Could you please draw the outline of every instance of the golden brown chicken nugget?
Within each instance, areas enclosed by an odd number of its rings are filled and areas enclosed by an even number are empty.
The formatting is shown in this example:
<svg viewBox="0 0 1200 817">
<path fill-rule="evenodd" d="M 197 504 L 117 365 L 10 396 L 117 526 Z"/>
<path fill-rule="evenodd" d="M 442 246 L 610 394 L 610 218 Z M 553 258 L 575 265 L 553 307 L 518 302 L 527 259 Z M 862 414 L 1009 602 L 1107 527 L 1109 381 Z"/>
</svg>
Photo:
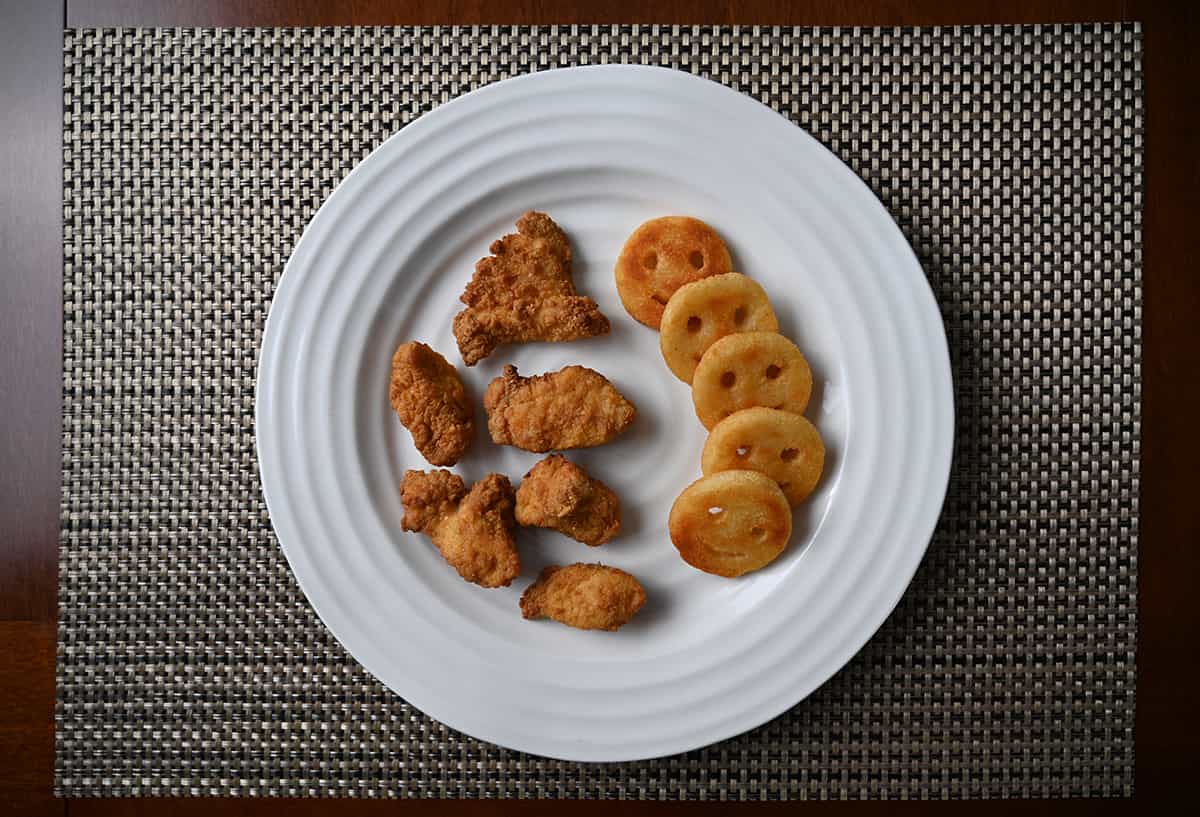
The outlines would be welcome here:
<svg viewBox="0 0 1200 817">
<path fill-rule="evenodd" d="M 460 299 L 468 306 L 454 319 L 454 334 L 464 361 L 469 366 L 488 356 L 501 343 L 536 341 L 569 341 L 609 333 L 610 324 L 593 299 L 577 294 L 572 275 L 572 253 L 567 237 L 560 227 L 544 213 L 529 210 L 517 222 L 517 233 L 507 235 L 490 245 L 492 255 L 477 262 L 474 275 Z"/>
<path fill-rule="evenodd" d="M 726 245 L 711 227 L 698 219 L 681 216 L 668 216 L 650 220 L 639 226 L 628 238 L 616 263 L 615 276 L 618 293 L 626 310 L 638 321 L 658 330 L 666 303 L 680 286 L 710 276 L 732 272 L 732 261 Z"/>
<path fill-rule="evenodd" d="M 791 536 L 792 518 L 791 507 L 778 485 L 770 478 L 756 471 L 736 470 L 705 476 L 688 486 L 675 501 L 670 512 L 668 526 L 672 542 L 687 563 L 705 572 L 732 578 L 764 567 L 781 554 Z"/>
<path fill-rule="evenodd" d="M 538 578 L 522 595 L 520 605 L 523 617 L 529 619 L 547 617 L 576 628 L 615 631 L 630 620 L 646 603 L 646 592 L 636 578 L 622 570 L 600 564 L 577 563 L 565 567 L 549 566 L 542 571 Z"/>
<path fill-rule="evenodd" d="M 786 337 L 772 332 L 748 332 L 724 336 L 712 344 L 704 354 L 693 375 L 692 392 L 696 414 L 705 427 L 711 429 L 721 420 L 737 411 L 755 406 L 763 406 L 801 414 L 807 406 L 812 391 L 812 372 L 801 351 Z"/>
<path fill-rule="evenodd" d="M 455 367 L 437 352 L 423 343 L 412 341 L 399 345 L 394 354 L 389 391 L 390 402 L 403 425 L 409 430 L 416 448 L 430 464 L 442 466 L 455 464 L 468 447 L 474 434 L 473 408 Z"/>
<path fill-rule="evenodd" d="M 515 366 L 507 365 L 502 376 L 495 378 L 485 392 L 484 401 L 490 435 L 495 443 L 511 445 L 529 451 L 540 453 L 548 451 L 597 446 L 610 441 L 628 427 L 636 416 L 636 408 L 602 375 L 585 367 L 573 365 L 554 372 L 527 378 L 519 375 Z"/>
<path fill-rule="evenodd" d="M 676 377 L 690 385 L 696 367 L 706 350 L 719 338 L 735 333 L 758 331 L 775 332 L 778 328 L 777 319 L 765 292 L 758 283 L 738 272 L 706 278 L 681 286 L 670 299 L 663 314 L 660 329 L 660 346 L 664 359 Z"/>
<path fill-rule="evenodd" d="M 709 435 L 702 452 L 701 467 L 705 475 L 731 470 L 753 470 L 764 474 L 777 482 L 792 506 L 798 505 L 813 491 L 820 477 L 824 463 L 825 449 L 817 429 L 803 415 L 762 407 L 754 407 L 736 412 L 715 425 Z"/>
<path fill-rule="evenodd" d="M 516 518 L 519 525 L 551 528 L 589 546 L 597 546 L 611 540 L 620 531 L 620 504 L 617 495 L 601 481 L 591 477 L 581 468 L 561 455 L 553 454 L 538 462 L 525 476 L 516 493 Z"/>
<path fill-rule="evenodd" d="M 513 489 L 506 476 L 494 473 L 475 483 L 468 493 L 461 478 L 445 470 L 429 472 L 408 470 L 402 482 L 401 497 L 405 512 L 401 527 L 407 531 L 420 531 L 430 537 L 448 563 L 466 580 L 484 587 L 508 586 L 519 574 L 521 567 L 513 536 L 515 528 Z"/>
</svg>

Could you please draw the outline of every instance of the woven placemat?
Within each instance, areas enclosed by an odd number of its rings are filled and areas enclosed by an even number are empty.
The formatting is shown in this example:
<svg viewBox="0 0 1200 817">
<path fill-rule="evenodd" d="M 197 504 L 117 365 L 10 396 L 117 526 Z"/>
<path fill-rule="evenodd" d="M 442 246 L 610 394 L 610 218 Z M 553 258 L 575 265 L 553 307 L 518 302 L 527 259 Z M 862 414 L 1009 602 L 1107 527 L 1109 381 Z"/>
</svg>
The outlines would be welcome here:
<svg viewBox="0 0 1200 817">
<path fill-rule="evenodd" d="M 65 33 L 64 437 L 56 788 L 64 795 L 307 795 L 732 799 L 1131 795 L 1133 786 L 1143 117 L 1139 25 L 900 30 L 620 27 L 279 30 L 76 30 Z M 764 101 L 810 131 L 868 181 L 913 244 L 940 302 L 952 349 L 957 405 L 957 453 L 942 522 L 913 585 L 882 630 L 847 668 L 794 710 L 753 732 L 699 751 L 647 763 L 589 765 L 545 760 L 476 741 L 430 720 L 368 676 L 325 630 L 299 590 L 275 541 L 258 482 L 253 430 L 255 359 L 275 283 L 305 224 L 344 175 L 385 138 L 437 104 L 485 83 L 532 70 L 608 60 L 663 64 L 709 76 Z"/>
</svg>

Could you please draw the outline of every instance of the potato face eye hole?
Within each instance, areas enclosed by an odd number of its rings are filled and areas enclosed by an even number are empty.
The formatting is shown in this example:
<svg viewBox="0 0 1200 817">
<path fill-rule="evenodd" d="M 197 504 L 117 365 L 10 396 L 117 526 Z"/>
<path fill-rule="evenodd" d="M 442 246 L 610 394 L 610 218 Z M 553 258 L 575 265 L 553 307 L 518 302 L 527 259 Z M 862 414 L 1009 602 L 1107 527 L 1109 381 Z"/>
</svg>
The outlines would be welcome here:
<svg viewBox="0 0 1200 817">
<path fill-rule="evenodd" d="M 766 378 L 772 380 L 777 378 L 780 376 L 782 369 L 778 365 L 772 364 L 767 367 L 765 374 Z"/>
<path fill-rule="evenodd" d="M 697 271 L 703 268 L 705 261 L 704 257 L 700 251 L 692 251 L 689 256 L 689 262 Z"/>
<path fill-rule="evenodd" d="M 721 386 L 725 388 L 732 388 L 736 381 L 736 376 L 734 372 L 730 371 L 726 371 L 721 375 L 720 382 Z"/>
<path fill-rule="evenodd" d="M 649 270 L 653 270 L 657 268 L 658 259 L 657 254 L 652 251 L 643 256 L 642 263 L 645 268 Z"/>
<path fill-rule="evenodd" d="M 724 508 L 717 506 L 712 506 L 707 509 L 708 514 L 712 517 L 717 517 L 721 516 L 724 512 Z"/>
<path fill-rule="evenodd" d="M 748 457 L 752 449 L 752 446 L 748 445 L 737 446 L 736 452 L 737 456 L 743 458 Z"/>
<path fill-rule="evenodd" d="M 740 306 L 734 311 L 733 318 L 734 325 L 740 326 L 745 323 L 747 316 L 747 311 L 744 306 Z"/>
<path fill-rule="evenodd" d="M 692 334 L 699 332 L 702 326 L 702 320 L 697 316 L 692 316 L 688 318 L 687 325 L 687 331 Z"/>
<path fill-rule="evenodd" d="M 788 462 L 796 459 L 799 453 L 798 449 L 794 448 L 786 448 L 780 454 L 782 461 Z"/>
</svg>

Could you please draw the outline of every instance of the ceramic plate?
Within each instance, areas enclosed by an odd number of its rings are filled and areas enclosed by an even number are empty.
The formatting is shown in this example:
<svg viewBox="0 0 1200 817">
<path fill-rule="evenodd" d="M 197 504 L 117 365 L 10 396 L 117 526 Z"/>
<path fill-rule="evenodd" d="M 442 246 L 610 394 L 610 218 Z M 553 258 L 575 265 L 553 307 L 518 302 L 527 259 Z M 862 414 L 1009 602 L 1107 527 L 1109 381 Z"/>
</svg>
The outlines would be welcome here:
<svg viewBox="0 0 1200 817">
<path fill-rule="evenodd" d="M 688 74 L 650 67 L 602 66 L 544 72 L 500 82 L 443 105 L 386 141 L 346 178 L 314 217 L 286 267 L 267 320 L 258 373 L 257 438 L 263 486 L 278 539 L 305 594 L 326 625 L 358 661 L 400 696 L 448 726 L 506 747 L 573 761 L 621 761 L 678 753 L 741 733 L 795 706 L 846 663 L 879 627 L 903 593 L 927 547 L 947 486 L 953 436 L 951 375 L 943 324 L 922 270 L 888 213 L 856 175 L 806 133 L 749 97 Z M 668 510 L 679 492 L 697 476 L 705 431 L 694 415 L 689 387 L 673 377 L 660 356 L 657 336 L 624 311 L 614 286 L 613 265 L 626 236 L 643 220 L 666 214 L 690 214 L 711 223 L 728 242 L 736 267 L 764 285 L 782 326 L 810 360 L 816 385 L 808 413 L 827 443 L 826 471 L 815 493 L 797 512 L 789 549 L 767 568 L 734 581 L 705 574 L 682 563 L 667 534 Z M 620 494 L 624 510 L 622 534 L 596 550 L 547 530 L 521 529 L 517 536 L 525 571 L 509 588 L 486 590 L 462 581 L 423 536 L 402 531 L 399 485 L 406 468 L 429 468 L 390 408 L 387 394 L 392 350 L 409 339 L 425 341 L 458 366 L 477 405 L 480 433 L 455 471 L 470 482 L 496 470 L 518 482 L 540 456 L 489 442 L 481 401 L 486 384 L 511 362 L 526 376 L 580 363 L 604 373 L 639 408 L 637 422 L 613 443 L 569 455 Z M 529 209 L 544 210 L 566 230 L 573 245 L 575 282 L 612 320 L 611 335 L 572 343 L 507 345 L 473 368 L 463 366 L 450 328 L 475 261 Z M 545 564 L 598 560 L 639 577 L 650 598 L 642 612 L 618 633 L 587 632 L 521 618 L 517 599 Z"/>
</svg>

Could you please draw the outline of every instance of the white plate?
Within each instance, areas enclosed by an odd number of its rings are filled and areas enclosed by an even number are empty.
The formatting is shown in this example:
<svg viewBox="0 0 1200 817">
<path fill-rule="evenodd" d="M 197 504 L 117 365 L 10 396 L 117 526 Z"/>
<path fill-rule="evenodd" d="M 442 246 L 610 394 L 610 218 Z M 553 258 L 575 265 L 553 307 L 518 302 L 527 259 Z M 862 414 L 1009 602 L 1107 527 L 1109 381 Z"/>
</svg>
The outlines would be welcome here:
<svg viewBox="0 0 1200 817">
<path fill-rule="evenodd" d="M 944 497 L 952 449 L 953 413 L 948 351 L 938 309 L 912 252 L 888 214 L 859 179 L 811 137 L 756 101 L 709 81 L 662 68 L 609 66 L 549 71 L 494 84 L 442 106 L 389 139 L 349 175 L 318 212 L 294 251 L 274 298 L 261 351 L 257 400 L 257 440 L 263 486 L 277 536 L 304 592 L 329 629 L 370 672 L 425 713 L 470 735 L 519 750 L 570 760 L 615 761 L 661 756 L 699 747 L 757 726 L 802 700 L 853 656 L 892 611 L 925 551 Z M 735 581 L 703 574 L 680 561 L 665 528 L 674 497 L 697 476 L 705 432 L 693 413 L 689 388 L 673 377 L 659 355 L 657 334 L 636 323 L 620 305 L 611 271 L 624 238 L 646 218 L 673 213 L 692 214 L 714 225 L 728 242 L 737 267 L 763 283 L 787 333 L 812 362 L 816 384 L 809 414 L 827 442 L 827 469 L 818 490 L 797 513 L 790 549 L 768 568 Z M 480 433 L 456 471 L 470 482 L 495 469 L 518 481 L 540 456 L 490 443 L 480 401 L 486 383 L 511 361 L 527 376 L 579 362 L 605 374 L 639 407 L 638 420 L 617 442 L 569 455 L 621 495 L 624 530 L 614 542 L 594 550 L 548 531 L 521 529 L 518 537 L 524 573 L 510 588 L 487 590 L 463 582 L 422 535 L 402 532 L 399 481 L 406 468 L 428 468 L 388 405 L 389 360 L 397 343 L 424 340 L 458 365 L 477 404 Z M 462 367 L 450 326 L 474 264 L 526 209 L 544 209 L 569 233 L 575 252 L 575 281 L 613 321 L 612 335 L 580 342 L 505 346 L 474 368 Z M 645 609 L 619 633 L 585 632 L 520 618 L 518 597 L 544 564 L 600 560 L 639 576 L 650 597 Z"/>
</svg>

